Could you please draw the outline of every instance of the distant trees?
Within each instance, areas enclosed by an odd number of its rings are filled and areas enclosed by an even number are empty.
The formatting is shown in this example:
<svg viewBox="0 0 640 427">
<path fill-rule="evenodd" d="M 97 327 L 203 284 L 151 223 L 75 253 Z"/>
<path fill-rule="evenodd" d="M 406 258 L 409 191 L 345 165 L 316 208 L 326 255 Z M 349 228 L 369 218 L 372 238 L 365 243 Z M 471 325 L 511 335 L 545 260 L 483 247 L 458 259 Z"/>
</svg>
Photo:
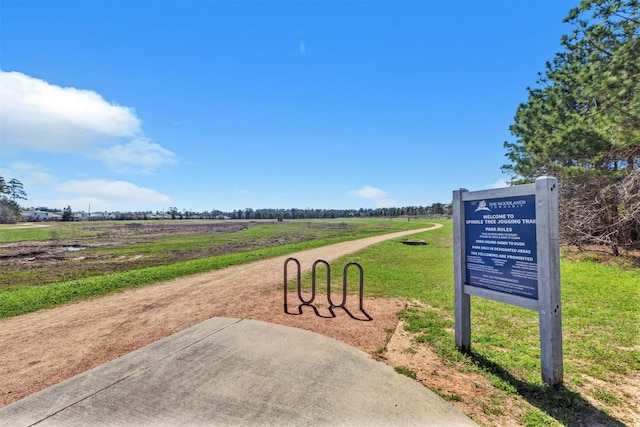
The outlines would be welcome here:
<svg viewBox="0 0 640 427">
<path fill-rule="evenodd" d="M 540 175 L 555 175 L 561 183 L 561 236 L 565 242 L 580 247 L 591 244 L 606 244 L 614 255 L 619 255 L 619 248 L 632 248 L 640 245 L 640 10 L 638 0 L 583 0 L 578 7 L 571 10 L 565 20 L 573 26 L 573 32 L 562 39 L 563 50 L 546 67 L 538 82 L 538 87 L 529 90 L 529 99 L 518 107 L 513 124 L 510 129 L 517 141 L 505 143 L 509 164 L 503 166 L 503 171 L 511 174 L 512 183 L 530 182 Z"/>
<path fill-rule="evenodd" d="M 16 223 L 21 217 L 21 209 L 19 205 L 16 201 L 16 199 L 22 199 L 26 200 L 26 193 L 21 182 L 14 178 L 7 182 L 5 181 L 4 177 L 0 176 L 0 223 Z"/>
<path fill-rule="evenodd" d="M 178 214 L 178 209 L 175 207 L 170 207 L 168 211 L 168 212 L 171 216 L 171 219 L 176 219 L 176 217 Z"/>
<path fill-rule="evenodd" d="M 92 220 L 105 220 L 109 219 L 118 220 L 153 220 L 170 218 L 175 220 L 204 219 L 268 220 L 327 219 L 361 217 L 383 217 L 387 218 L 400 217 L 431 217 L 448 216 L 452 214 L 451 204 L 435 203 L 431 206 L 417 206 L 369 209 L 319 209 L 305 208 L 275 209 L 271 208 L 261 209 L 247 208 L 243 210 L 235 210 L 231 212 L 225 212 L 216 209 L 199 212 L 184 209 L 180 211 L 175 207 L 155 212 L 149 211 L 104 212 L 100 213 L 94 212 L 91 216 Z M 31 207 L 27 209 L 53 213 L 63 221 L 72 221 L 78 219 L 89 220 L 89 215 L 85 212 L 73 212 L 70 205 L 62 210 L 41 206 L 38 207 Z M 15 203 L 16 208 L 21 209 L 16 203 L 6 199 L 11 203 Z"/>
<path fill-rule="evenodd" d="M 366 209 L 362 208 L 358 209 L 314 209 L 310 208 L 302 209 L 297 208 L 283 209 L 266 208 L 262 209 L 255 209 L 249 208 L 236 210 L 226 213 L 216 210 L 205 216 L 214 217 L 221 215 L 226 216 L 232 219 L 281 219 L 285 220 L 300 219 L 319 219 L 334 218 L 357 217 L 389 217 L 412 216 L 435 216 L 440 215 L 444 216 L 452 214 L 451 204 L 434 203 L 430 206 L 416 206 Z"/>
</svg>

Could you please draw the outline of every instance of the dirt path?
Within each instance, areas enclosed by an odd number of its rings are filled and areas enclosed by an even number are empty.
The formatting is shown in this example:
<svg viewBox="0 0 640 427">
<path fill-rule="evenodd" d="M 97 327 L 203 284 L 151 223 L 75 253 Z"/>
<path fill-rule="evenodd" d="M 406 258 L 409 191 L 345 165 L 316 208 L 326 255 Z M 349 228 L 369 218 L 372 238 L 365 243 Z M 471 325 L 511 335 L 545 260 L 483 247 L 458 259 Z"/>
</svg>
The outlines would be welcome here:
<svg viewBox="0 0 640 427">
<path fill-rule="evenodd" d="M 339 339 L 368 352 L 373 351 L 385 345 L 390 331 L 397 326 L 398 320 L 396 314 L 406 302 L 398 299 L 365 299 L 364 307 L 374 321 L 359 321 L 351 319 L 341 310 L 335 310 L 337 317 L 329 319 L 316 316 L 310 311 L 298 316 L 283 314 L 283 295 L 276 289 L 282 284 L 284 256 L 216 271 L 185 277 L 160 284 L 84 301 L 0 321 L 0 407 L 76 375 L 209 318 L 219 316 L 257 319 L 306 329 Z M 333 260 L 383 241 L 442 227 L 439 223 L 433 227 L 394 233 L 341 243 L 292 254 L 300 261 L 303 271 L 308 271 L 316 259 Z M 347 307 L 357 308 L 357 301 L 348 300 Z"/>
<path fill-rule="evenodd" d="M 21 223 L 21 225 L 10 225 L 2 228 L 13 229 L 36 228 L 45 228 L 50 227 L 50 224 L 30 223 Z"/>
</svg>

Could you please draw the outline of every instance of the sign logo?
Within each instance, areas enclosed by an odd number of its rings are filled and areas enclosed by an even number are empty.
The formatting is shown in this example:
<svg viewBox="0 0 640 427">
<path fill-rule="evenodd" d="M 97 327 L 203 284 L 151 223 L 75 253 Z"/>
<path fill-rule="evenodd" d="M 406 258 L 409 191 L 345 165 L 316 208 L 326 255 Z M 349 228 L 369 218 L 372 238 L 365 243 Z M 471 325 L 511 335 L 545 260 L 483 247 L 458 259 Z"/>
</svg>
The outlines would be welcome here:
<svg viewBox="0 0 640 427">
<path fill-rule="evenodd" d="M 479 201 L 478 205 L 474 212 L 483 211 L 491 211 L 487 206 L 487 204 L 485 200 L 480 200 L 482 201 Z"/>
</svg>

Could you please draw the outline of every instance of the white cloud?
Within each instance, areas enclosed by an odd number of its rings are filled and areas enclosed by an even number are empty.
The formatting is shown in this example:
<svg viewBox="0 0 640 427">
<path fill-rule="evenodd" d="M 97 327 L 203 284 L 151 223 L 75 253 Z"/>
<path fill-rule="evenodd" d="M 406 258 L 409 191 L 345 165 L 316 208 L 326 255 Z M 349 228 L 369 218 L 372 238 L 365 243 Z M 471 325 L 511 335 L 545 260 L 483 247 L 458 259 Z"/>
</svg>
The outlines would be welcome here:
<svg viewBox="0 0 640 427">
<path fill-rule="evenodd" d="M 0 70 L 0 86 L 1 136 L 4 145 L 17 145 L 21 147 L 50 152 L 71 152 L 85 147 L 96 140 L 112 137 L 131 137 L 141 132 L 141 122 L 130 108 L 109 103 L 95 92 L 68 87 L 60 87 L 18 72 L 5 72 Z"/>
<path fill-rule="evenodd" d="M 378 208 L 392 207 L 397 205 L 395 200 L 386 197 L 387 193 L 383 190 L 373 187 L 366 185 L 361 188 L 361 189 L 348 192 L 349 196 L 371 200 L 375 202 L 375 206 Z"/>
<path fill-rule="evenodd" d="M 387 193 L 380 189 L 365 185 L 361 189 L 348 192 L 348 195 L 360 198 L 370 199 L 374 200 L 381 199 L 385 197 Z"/>
<path fill-rule="evenodd" d="M 178 163 L 175 154 L 157 144 L 150 141 L 146 138 L 137 138 L 125 144 L 113 146 L 99 152 L 98 155 L 112 170 L 119 172 L 126 172 L 137 171 L 145 173 L 149 173 L 165 165 Z"/>
<path fill-rule="evenodd" d="M 304 55 L 306 52 L 306 47 L 304 42 L 302 41 L 300 41 L 299 44 L 299 50 L 302 55 Z"/>
<path fill-rule="evenodd" d="M 148 210 L 158 207 L 168 206 L 173 203 L 172 198 L 155 190 L 138 186 L 130 182 L 104 179 L 70 180 L 61 183 L 49 170 L 38 165 L 21 162 L 14 162 L 7 168 L 0 169 L 0 175 L 7 177 L 15 177 L 21 181 L 27 194 L 27 200 L 21 202 L 21 206 L 43 206 L 60 209 L 70 205 L 73 210 L 87 210 L 90 203 L 92 211 L 105 210 L 113 211 Z"/>
<path fill-rule="evenodd" d="M 57 189 L 59 192 L 68 194 L 72 197 L 89 197 L 99 199 L 105 201 L 109 205 L 128 206 L 132 209 L 139 208 L 149 208 L 150 206 L 167 205 L 172 202 L 170 197 L 154 190 L 137 186 L 129 182 L 123 181 L 116 181 L 100 179 L 94 179 L 92 180 L 71 180 L 59 185 Z"/>
<path fill-rule="evenodd" d="M 167 164 L 178 163 L 175 154 L 146 138 L 141 127 L 141 121 L 136 115 L 133 109 L 108 102 L 97 93 L 92 91 L 54 85 L 18 72 L 7 72 L 0 70 L 0 139 L 5 150 L 27 149 L 51 153 L 72 153 L 100 160 L 117 172 L 139 172 L 148 173 Z"/>
</svg>

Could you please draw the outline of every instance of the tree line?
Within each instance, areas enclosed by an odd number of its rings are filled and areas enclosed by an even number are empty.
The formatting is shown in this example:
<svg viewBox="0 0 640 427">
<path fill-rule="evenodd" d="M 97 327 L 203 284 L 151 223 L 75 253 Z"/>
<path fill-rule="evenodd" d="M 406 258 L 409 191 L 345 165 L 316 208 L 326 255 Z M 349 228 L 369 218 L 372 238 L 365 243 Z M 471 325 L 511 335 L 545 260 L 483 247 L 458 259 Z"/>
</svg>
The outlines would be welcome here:
<svg viewBox="0 0 640 427">
<path fill-rule="evenodd" d="M 313 208 L 299 209 L 294 208 L 288 209 L 254 209 L 250 208 L 224 213 L 216 210 L 217 215 L 227 216 L 232 219 L 302 219 L 325 218 L 366 217 L 381 217 L 424 216 L 444 216 L 451 215 L 451 204 L 435 203 L 429 206 L 421 206 L 393 207 L 369 209 L 362 208 L 358 209 L 311 209 Z"/>
<path fill-rule="evenodd" d="M 247 220 L 281 220 L 304 219 L 327 219 L 357 217 L 383 217 L 450 216 L 452 212 L 451 204 L 434 203 L 430 206 L 416 206 L 367 209 L 363 208 L 357 209 L 318 209 L 308 208 L 304 209 L 292 208 L 285 209 L 281 208 L 266 208 L 256 209 L 250 208 L 225 211 L 214 209 L 207 211 L 180 210 L 175 207 L 171 207 L 166 210 L 158 211 L 114 212 L 108 214 L 106 219 L 122 220 L 181 219 L 224 219 Z M 75 216 L 69 206 L 63 210 L 62 220 L 73 220 Z M 40 207 L 33 210 L 58 213 L 60 211 L 44 207 Z"/>
<path fill-rule="evenodd" d="M 501 168 L 510 175 L 513 184 L 531 182 L 541 175 L 553 175 L 560 181 L 560 232 L 564 243 L 584 247 L 591 245 L 606 245 L 614 255 L 640 247 L 640 39 L 640 9 L 638 0 L 584 0 L 564 18 L 572 27 L 572 32 L 561 39 L 562 49 L 539 75 L 536 88 L 528 88 L 528 100 L 518 107 L 510 130 L 517 140 L 504 144 L 509 162 Z"/>
</svg>

